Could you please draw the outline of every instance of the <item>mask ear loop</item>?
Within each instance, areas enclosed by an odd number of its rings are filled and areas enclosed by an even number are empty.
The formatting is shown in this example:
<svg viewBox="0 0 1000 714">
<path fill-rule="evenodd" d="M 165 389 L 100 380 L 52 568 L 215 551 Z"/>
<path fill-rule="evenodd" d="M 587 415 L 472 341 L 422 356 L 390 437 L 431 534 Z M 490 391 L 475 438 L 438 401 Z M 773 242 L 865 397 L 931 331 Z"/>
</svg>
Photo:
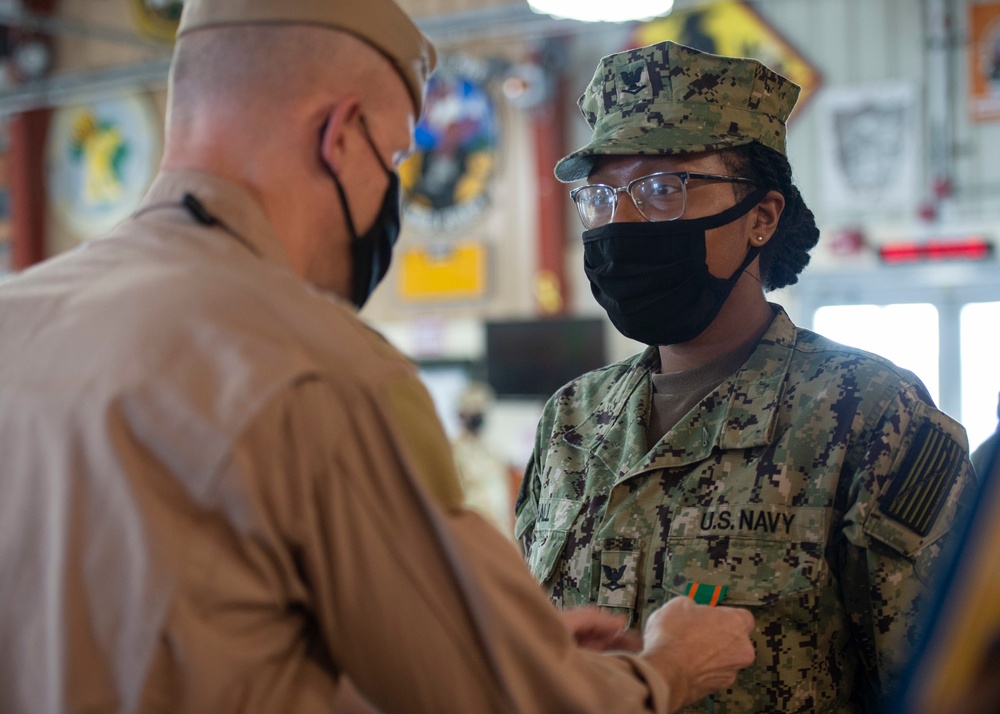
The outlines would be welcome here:
<svg viewBox="0 0 1000 714">
<path fill-rule="evenodd" d="M 683 219 L 672 222 L 677 225 L 694 224 L 699 221 L 702 228 L 709 229 L 722 227 L 745 215 L 765 197 L 770 190 L 759 186 L 751 193 L 731 207 L 713 216 L 703 218 Z"/>
<path fill-rule="evenodd" d="M 746 214 L 770 191 L 766 188 L 759 187 L 737 204 L 715 216 L 710 227 L 715 228 L 723 226 Z M 762 251 L 762 245 L 752 245 L 748 247 L 747 255 L 741 265 L 725 282 L 735 283 Z M 756 240 L 759 244 L 763 244 L 763 236 L 758 236 Z M 760 279 L 750 274 L 760 284 Z M 695 222 L 702 219 L 690 219 Z"/>
<path fill-rule="evenodd" d="M 365 118 L 363 114 L 358 117 L 367 140 L 380 165 L 387 174 L 394 173 L 384 161 L 372 137 Z"/>
<path fill-rule="evenodd" d="M 341 205 L 347 227 L 352 240 L 357 239 L 357 234 L 344 190 L 335 172 L 322 154 L 322 144 L 329 126 L 329 118 L 327 118 L 320 130 L 320 147 L 319 156 L 320 162 L 332 180 L 338 194 L 339 201 Z"/>
<path fill-rule="evenodd" d="M 710 225 L 705 227 L 717 228 L 725 225 L 748 213 L 770 190 L 759 186 L 750 194 L 735 205 L 715 216 L 713 221 L 709 221 Z M 758 235 L 757 239 L 758 245 L 750 245 L 746 256 L 742 264 L 726 281 L 734 284 L 760 254 L 762 249 L 763 237 Z M 759 278 L 750 274 L 760 284 Z M 693 221 L 698 221 L 704 219 L 689 219 Z"/>
</svg>

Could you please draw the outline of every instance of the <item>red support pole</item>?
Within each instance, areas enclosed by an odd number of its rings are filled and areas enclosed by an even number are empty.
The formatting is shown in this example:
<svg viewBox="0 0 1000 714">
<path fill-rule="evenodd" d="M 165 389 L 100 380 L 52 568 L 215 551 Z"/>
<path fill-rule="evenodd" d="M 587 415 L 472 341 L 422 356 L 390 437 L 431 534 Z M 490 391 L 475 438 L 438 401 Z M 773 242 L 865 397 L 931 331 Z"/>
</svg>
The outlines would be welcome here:
<svg viewBox="0 0 1000 714">
<path fill-rule="evenodd" d="M 44 169 L 45 144 L 51 113 L 48 109 L 27 112 L 13 116 L 9 123 L 9 140 L 8 167 L 10 186 L 11 236 L 11 269 L 21 270 L 45 258 L 45 231 L 46 191 Z"/>
<path fill-rule="evenodd" d="M 11 270 L 21 270 L 45 259 L 45 219 L 47 207 L 45 177 L 45 146 L 51 115 L 51 109 L 39 109 L 12 116 L 9 122 L 8 174 L 10 189 L 11 251 Z M 40 15 L 52 15 L 55 10 L 56 0 L 24 0 L 23 5 L 27 11 Z M 16 30 L 13 35 L 14 44 L 32 37 L 49 41 L 34 30 Z"/>
<path fill-rule="evenodd" d="M 536 308 L 540 314 L 564 314 L 567 310 L 566 262 L 565 247 L 567 232 L 566 187 L 555 178 L 553 172 L 555 164 L 564 155 L 565 103 L 562 77 L 552 77 L 552 92 L 543 103 L 535 108 L 532 122 L 537 188 L 537 271 L 533 281 Z"/>
</svg>

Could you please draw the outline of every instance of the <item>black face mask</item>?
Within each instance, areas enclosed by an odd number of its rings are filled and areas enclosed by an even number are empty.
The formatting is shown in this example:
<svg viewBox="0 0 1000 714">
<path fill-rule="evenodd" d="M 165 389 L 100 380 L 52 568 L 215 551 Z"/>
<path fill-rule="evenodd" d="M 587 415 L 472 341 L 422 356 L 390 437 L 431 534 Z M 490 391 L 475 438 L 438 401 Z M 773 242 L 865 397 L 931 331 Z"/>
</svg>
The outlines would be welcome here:
<svg viewBox="0 0 1000 714">
<path fill-rule="evenodd" d="M 344 191 L 334 171 L 321 155 L 321 159 L 336 187 L 351 239 L 352 277 L 352 302 L 360 310 L 389 269 L 393 247 L 398 238 L 401 224 L 400 211 L 400 186 L 398 176 L 385 165 L 368 132 L 366 125 L 362 122 L 366 137 L 379 162 L 390 180 L 378 215 L 372 227 L 362 235 L 358 235 L 351 214 Z"/>
<path fill-rule="evenodd" d="M 462 415 L 461 420 L 466 430 L 476 435 L 482 428 L 484 424 L 484 415 L 477 413 Z"/>
<path fill-rule="evenodd" d="M 759 253 L 759 248 L 751 247 L 741 267 L 728 279 L 717 278 L 709 273 L 706 261 L 706 230 L 723 226 L 747 214 L 767 193 L 767 189 L 759 189 L 732 207 L 716 215 L 695 219 L 655 222 L 613 223 L 583 232 L 585 270 L 598 303 L 606 310 L 613 324 L 625 336 L 649 345 L 666 345 L 686 342 L 700 335 L 713 321 L 744 271 Z"/>
</svg>

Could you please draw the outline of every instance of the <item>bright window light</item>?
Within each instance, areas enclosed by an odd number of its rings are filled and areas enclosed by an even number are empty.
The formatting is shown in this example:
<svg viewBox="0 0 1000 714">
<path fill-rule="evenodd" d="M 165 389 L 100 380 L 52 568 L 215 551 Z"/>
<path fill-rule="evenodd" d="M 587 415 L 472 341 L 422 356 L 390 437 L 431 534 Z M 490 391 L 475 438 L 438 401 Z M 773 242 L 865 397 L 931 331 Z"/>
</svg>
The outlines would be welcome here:
<svg viewBox="0 0 1000 714">
<path fill-rule="evenodd" d="M 939 368 L 939 348 L 938 309 L 932 304 L 896 304 L 887 306 L 867 305 L 838 305 L 822 307 L 815 312 L 813 323 L 813 330 L 835 341 L 877 354 L 914 373 L 921 379 L 934 401 L 938 404 L 940 387 Z"/>
<path fill-rule="evenodd" d="M 538 13 L 551 15 L 555 17 L 591 22 L 620 22 L 650 19 L 668 14 L 672 9 L 674 0 L 603 0 L 599 1 L 591 0 L 527 0 L 532 10 Z"/>
<path fill-rule="evenodd" d="M 1000 302 L 966 304 L 960 312 L 961 374 L 961 406 L 962 422 L 967 430 L 970 447 L 974 449 L 994 431 L 997 425 L 997 400 L 1000 389 L 1000 370 L 997 365 L 1000 352 Z"/>
</svg>

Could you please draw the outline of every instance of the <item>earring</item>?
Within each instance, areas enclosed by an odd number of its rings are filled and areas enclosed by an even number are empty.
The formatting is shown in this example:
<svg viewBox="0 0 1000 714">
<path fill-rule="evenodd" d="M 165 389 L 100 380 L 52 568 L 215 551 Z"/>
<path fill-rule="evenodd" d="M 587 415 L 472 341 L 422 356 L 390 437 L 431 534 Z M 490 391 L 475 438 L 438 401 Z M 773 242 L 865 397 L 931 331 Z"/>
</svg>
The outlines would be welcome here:
<svg viewBox="0 0 1000 714">
<path fill-rule="evenodd" d="M 762 236 L 758 236 L 757 235 L 756 240 L 758 243 L 762 243 L 764 241 L 764 237 Z"/>
</svg>

